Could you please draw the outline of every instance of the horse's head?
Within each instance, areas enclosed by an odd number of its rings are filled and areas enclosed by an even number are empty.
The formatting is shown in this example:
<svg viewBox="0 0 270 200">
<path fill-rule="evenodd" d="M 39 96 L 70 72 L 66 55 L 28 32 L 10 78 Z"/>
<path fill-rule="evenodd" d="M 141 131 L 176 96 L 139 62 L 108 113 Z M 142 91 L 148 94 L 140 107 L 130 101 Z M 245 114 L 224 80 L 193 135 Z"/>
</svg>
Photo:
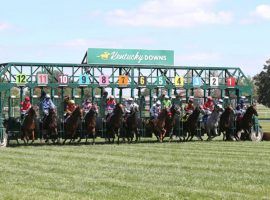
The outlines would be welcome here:
<svg viewBox="0 0 270 200">
<path fill-rule="evenodd" d="M 76 117 L 82 118 L 82 114 L 83 116 L 82 112 L 83 113 L 81 108 L 79 107 L 81 106 L 77 106 L 75 110 L 72 112 L 71 116 Z"/>
<path fill-rule="evenodd" d="M 117 114 L 117 113 L 122 114 L 124 114 L 124 108 L 122 104 L 121 103 L 117 103 L 114 109 L 114 113 Z"/>
<path fill-rule="evenodd" d="M 217 105 L 214 107 L 214 111 L 219 112 L 223 112 L 224 110 L 222 106 L 221 105 Z"/>
<path fill-rule="evenodd" d="M 36 110 L 37 108 L 33 106 L 28 110 L 28 115 L 33 117 L 36 116 Z"/>
<path fill-rule="evenodd" d="M 178 114 L 176 115 L 180 115 L 180 107 L 176 105 L 173 105 L 170 109 L 170 111 L 172 114 L 173 115 Z"/>
<path fill-rule="evenodd" d="M 130 111 L 132 112 L 130 113 L 135 113 L 139 112 L 139 110 L 138 106 L 132 106 Z"/>
<path fill-rule="evenodd" d="M 54 108 L 50 108 L 49 111 L 49 115 L 56 115 L 56 110 Z"/>
<path fill-rule="evenodd" d="M 247 114 L 258 116 L 257 109 L 256 111 L 256 106 L 254 105 L 252 105 L 248 107 L 246 113 Z"/>
<path fill-rule="evenodd" d="M 196 106 L 192 114 L 195 115 L 199 115 L 200 113 L 204 114 L 204 110 L 203 110 L 202 106 L 198 106 L 200 105 Z"/>
</svg>

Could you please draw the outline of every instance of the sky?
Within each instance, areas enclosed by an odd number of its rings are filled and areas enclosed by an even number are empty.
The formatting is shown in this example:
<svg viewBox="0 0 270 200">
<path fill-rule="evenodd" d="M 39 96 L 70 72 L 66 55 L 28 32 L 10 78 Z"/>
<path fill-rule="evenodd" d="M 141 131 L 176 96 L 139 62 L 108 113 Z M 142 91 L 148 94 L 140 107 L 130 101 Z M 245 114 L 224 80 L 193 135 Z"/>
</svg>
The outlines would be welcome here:
<svg viewBox="0 0 270 200">
<path fill-rule="evenodd" d="M 41 0 L 8 1 L 0 0 L 1 7 L 0 18 L 0 63 L 15 62 L 81 63 L 87 48 L 110 48 L 143 49 L 174 50 L 175 56 L 175 65 L 184 66 L 240 67 L 246 75 L 252 76 L 262 71 L 265 61 L 270 58 L 270 0 L 127 0 L 96 1 L 90 0 L 63 1 Z"/>
</svg>

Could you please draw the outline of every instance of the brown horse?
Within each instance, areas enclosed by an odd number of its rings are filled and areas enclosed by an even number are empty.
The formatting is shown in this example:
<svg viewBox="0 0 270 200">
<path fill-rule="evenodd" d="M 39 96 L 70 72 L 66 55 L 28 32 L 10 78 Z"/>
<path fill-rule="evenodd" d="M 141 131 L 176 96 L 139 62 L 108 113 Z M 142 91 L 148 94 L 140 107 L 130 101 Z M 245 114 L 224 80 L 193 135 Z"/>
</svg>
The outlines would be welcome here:
<svg viewBox="0 0 270 200">
<path fill-rule="evenodd" d="M 258 116 L 257 110 L 255 105 L 252 105 L 248 107 L 242 119 L 241 119 L 237 122 L 236 131 L 238 139 L 249 139 L 249 138 L 251 131 L 252 126 L 254 125 L 253 120 L 253 115 Z"/>
<path fill-rule="evenodd" d="M 119 133 L 119 129 L 121 128 L 123 120 L 123 116 L 124 112 L 123 105 L 121 103 L 117 103 L 114 109 L 112 114 L 108 117 L 107 122 L 107 138 L 110 143 L 110 139 L 112 138 L 112 142 L 114 142 L 115 135 L 117 135 L 118 139 L 117 143 L 119 144 L 119 137 L 120 137 Z"/>
<path fill-rule="evenodd" d="M 189 141 L 187 140 L 191 141 L 196 134 L 196 132 L 198 128 L 198 121 L 201 111 L 201 109 L 198 105 L 193 112 L 183 124 L 183 127 L 184 131 L 188 133 L 188 137 L 185 139 L 183 140 L 185 141 Z M 200 138 L 198 139 L 203 140 L 201 136 L 198 137 Z"/>
<path fill-rule="evenodd" d="M 81 122 L 82 115 L 82 111 L 78 105 L 76 108 L 66 120 L 64 127 L 65 129 L 65 138 L 63 142 L 64 145 L 66 141 L 68 136 L 71 138 L 69 143 L 70 143 L 75 140 L 76 131 L 78 128 Z"/>
<path fill-rule="evenodd" d="M 34 142 L 35 138 L 36 120 L 36 111 L 34 107 L 31 107 L 27 113 L 23 121 L 22 126 L 22 137 L 25 144 L 29 142 L 30 136 L 32 140 L 32 144 Z"/>
<path fill-rule="evenodd" d="M 164 109 L 162 109 L 157 118 L 157 119 L 150 120 L 148 124 L 152 131 L 155 135 L 157 139 L 159 142 L 163 142 L 164 136 L 165 138 L 166 132 L 165 125 L 166 119 L 168 116 L 168 111 L 165 107 Z"/>
<path fill-rule="evenodd" d="M 165 125 L 166 134 L 171 134 L 169 135 L 170 137 L 170 141 L 172 140 L 173 134 L 173 128 L 175 124 L 175 119 L 177 115 L 180 115 L 180 110 L 178 106 L 174 105 L 170 107 L 169 113 L 166 118 Z"/>
<path fill-rule="evenodd" d="M 137 114 L 139 110 L 140 109 L 136 106 L 134 107 L 132 107 L 130 112 L 126 119 L 125 125 L 126 131 L 126 136 L 128 140 L 129 143 L 132 142 L 132 141 L 134 137 L 134 133 L 136 137 L 136 142 L 137 142 L 139 138 L 138 127 L 138 121 Z"/>
<path fill-rule="evenodd" d="M 237 139 L 235 133 L 234 129 L 235 125 L 235 116 L 233 108 L 230 105 L 226 107 L 224 112 L 221 114 L 219 124 L 219 136 L 222 132 L 223 134 L 223 140 L 235 140 Z"/>
<path fill-rule="evenodd" d="M 47 117 L 45 117 L 43 124 L 43 129 L 46 131 L 45 138 L 46 139 L 45 142 L 48 142 L 51 137 L 54 144 L 57 139 L 59 143 L 57 127 L 58 125 L 57 119 L 57 115 L 55 109 L 51 109 L 53 108 L 49 109 L 49 113 Z"/>
<path fill-rule="evenodd" d="M 94 136 L 93 137 L 93 144 L 95 144 L 96 130 L 96 118 L 98 114 L 97 104 L 93 104 L 90 110 L 86 113 L 85 118 L 86 135 L 86 144 L 89 136 L 90 135 Z"/>
</svg>

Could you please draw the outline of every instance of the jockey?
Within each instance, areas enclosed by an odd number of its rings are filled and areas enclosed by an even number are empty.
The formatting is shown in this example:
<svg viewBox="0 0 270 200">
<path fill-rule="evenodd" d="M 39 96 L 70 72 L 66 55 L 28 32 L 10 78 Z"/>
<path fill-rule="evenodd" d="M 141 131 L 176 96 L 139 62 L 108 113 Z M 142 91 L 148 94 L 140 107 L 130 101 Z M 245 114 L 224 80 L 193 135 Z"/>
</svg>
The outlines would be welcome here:
<svg viewBox="0 0 270 200">
<path fill-rule="evenodd" d="M 92 104 L 90 100 L 89 99 L 85 99 L 85 100 L 82 105 L 84 113 L 85 113 L 89 112 L 92 107 Z"/>
<path fill-rule="evenodd" d="M 138 109 L 139 105 L 134 102 L 133 98 L 129 98 L 126 102 L 125 111 L 128 115 L 130 113 L 132 108 L 137 107 Z"/>
<path fill-rule="evenodd" d="M 65 114 L 65 118 L 66 118 L 72 114 L 72 113 L 76 108 L 75 101 L 71 99 L 72 100 L 69 100 L 68 104 L 65 111 L 66 113 Z"/>
<path fill-rule="evenodd" d="M 49 115 L 49 110 L 51 109 L 55 109 L 56 106 L 54 104 L 51 99 L 50 95 L 48 94 L 46 94 L 44 99 L 42 100 L 41 104 L 41 108 L 43 112 L 44 116 L 44 117 Z"/>
<path fill-rule="evenodd" d="M 230 100 L 228 96 L 224 96 L 223 100 L 224 98 L 224 104 L 223 102 L 224 108 L 225 108 L 229 106 L 230 106 Z"/>
<path fill-rule="evenodd" d="M 240 100 L 239 104 L 240 102 L 240 105 L 241 109 L 246 110 L 246 106 L 245 101 L 246 97 L 245 96 L 241 96 Z"/>
<path fill-rule="evenodd" d="M 171 100 L 170 100 L 168 95 L 165 95 L 165 98 L 162 102 L 162 104 L 163 108 L 170 109 L 172 105 Z"/>
<path fill-rule="evenodd" d="M 217 107 L 223 111 L 224 110 L 223 105 L 223 100 L 221 99 L 219 99 L 216 104 L 216 106 L 219 106 Z"/>
<path fill-rule="evenodd" d="M 205 110 L 207 110 L 211 112 L 214 110 L 214 104 L 213 100 L 211 96 L 208 96 L 207 99 L 208 100 L 204 103 L 203 108 Z"/>
<path fill-rule="evenodd" d="M 113 95 L 110 95 L 108 100 L 107 101 L 106 105 L 106 109 L 108 113 L 112 113 L 115 107 L 116 103 L 116 102 Z"/>
<path fill-rule="evenodd" d="M 187 115 L 188 114 L 192 114 L 194 110 L 195 109 L 193 104 L 194 100 L 191 98 L 190 98 L 187 105 L 186 105 L 184 109 Z"/>
<path fill-rule="evenodd" d="M 241 120 L 241 119 L 244 115 L 246 111 L 245 98 L 243 95 L 240 99 L 240 101 L 238 105 L 237 104 L 235 113 L 237 117 L 237 121 Z"/>
<path fill-rule="evenodd" d="M 214 105 L 215 107 L 213 100 L 211 96 L 209 96 L 208 95 L 207 100 L 204 104 L 202 108 L 204 111 L 204 115 L 202 119 L 203 122 L 206 128 L 206 123 L 209 115 L 210 116 L 211 115 L 213 110 L 214 110 Z"/>
<path fill-rule="evenodd" d="M 26 115 L 28 111 L 31 107 L 30 98 L 27 96 L 24 101 L 20 103 L 21 107 L 20 112 L 21 110 L 21 118 L 23 119 L 25 115 Z"/>
<path fill-rule="evenodd" d="M 69 96 L 65 96 L 64 99 L 63 105 L 63 109 L 65 112 L 68 105 L 68 101 L 69 103 L 70 97 Z"/>
<path fill-rule="evenodd" d="M 193 113 L 193 112 L 195 108 L 193 104 L 194 101 L 193 98 L 190 98 L 187 105 L 184 107 L 185 113 L 184 117 L 183 115 L 183 120 L 187 120 L 188 116 Z"/>
<path fill-rule="evenodd" d="M 158 116 L 161 110 L 161 103 L 159 100 L 154 104 L 153 105 L 150 110 L 150 113 L 151 119 L 157 119 Z"/>
</svg>

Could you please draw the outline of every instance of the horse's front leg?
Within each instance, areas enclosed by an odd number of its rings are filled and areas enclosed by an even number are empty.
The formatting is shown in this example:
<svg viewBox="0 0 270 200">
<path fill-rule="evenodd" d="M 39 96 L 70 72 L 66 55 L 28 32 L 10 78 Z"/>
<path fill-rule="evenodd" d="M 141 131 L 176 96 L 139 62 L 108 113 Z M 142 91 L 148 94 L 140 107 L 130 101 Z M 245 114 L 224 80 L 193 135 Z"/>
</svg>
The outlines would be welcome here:
<svg viewBox="0 0 270 200">
<path fill-rule="evenodd" d="M 135 142 L 138 142 L 140 139 L 138 129 L 136 128 L 134 132 L 135 132 L 135 138 L 136 136 Z"/>
<path fill-rule="evenodd" d="M 33 133 L 35 133 L 33 129 L 31 132 L 32 138 L 32 142 L 31 142 L 33 145 L 35 138 L 35 134 Z"/>
<path fill-rule="evenodd" d="M 117 138 L 117 143 L 119 146 L 120 136 L 119 131 L 121 130 L 117 129 L 116 128 Z"/>
<path fill-rule="evenodd" d="M 166 129 L 163 128 L 161 132 L 161 141 L 162 143 L 164 139 L 166 134 Z"/>
<path fill-rule="evenodd" d="M 95 141 L 96 131 L 94 127 L 93 131 L 93 135 L 92 133 L 93 137 L 93 141 L 92 144 L 95 145 Z"/>
</svg>

